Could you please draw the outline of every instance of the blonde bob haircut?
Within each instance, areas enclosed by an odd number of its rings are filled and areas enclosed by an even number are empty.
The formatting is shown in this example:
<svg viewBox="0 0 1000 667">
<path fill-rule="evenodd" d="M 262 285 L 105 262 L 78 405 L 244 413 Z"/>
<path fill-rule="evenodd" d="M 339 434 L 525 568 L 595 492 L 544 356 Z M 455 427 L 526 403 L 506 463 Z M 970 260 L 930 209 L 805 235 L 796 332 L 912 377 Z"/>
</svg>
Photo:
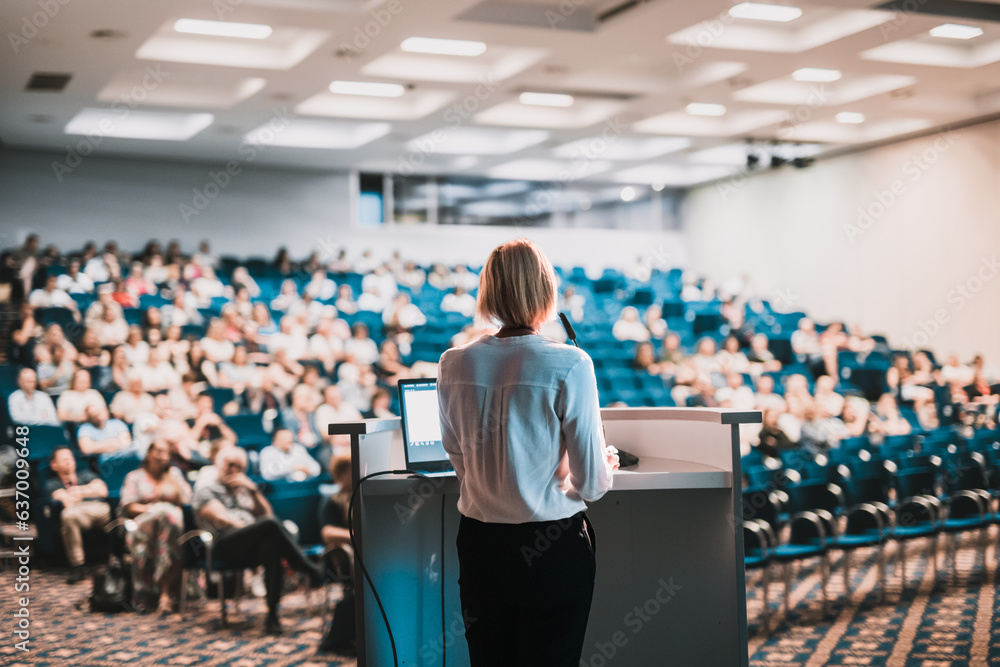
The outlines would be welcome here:
<svg viewBox="0 0 1000 667">
<path fill-rule="evenodd" d="M 553 267 L 543 252 L 528 239 L 517 239 L 503 244 L 494 249 L 481 270 L 476 312 L 483 321 L 495 323 L 505 327 L 530 327 L 537 323 L 555 318 L 557 288 Z"/>
</svg>

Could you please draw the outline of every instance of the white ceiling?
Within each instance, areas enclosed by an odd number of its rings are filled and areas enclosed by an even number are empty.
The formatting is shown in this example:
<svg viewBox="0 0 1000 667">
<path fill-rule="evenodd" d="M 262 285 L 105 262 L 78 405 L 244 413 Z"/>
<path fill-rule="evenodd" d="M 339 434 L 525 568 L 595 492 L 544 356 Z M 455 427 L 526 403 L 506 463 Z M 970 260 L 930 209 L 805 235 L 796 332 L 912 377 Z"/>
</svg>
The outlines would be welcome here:
<svg viewBox="0 0 1000 667">
<path fill-rule="evenodd" d="M 602 21 L 600 15 L 622 3 L 611 0 L 371 0 L 181 0 L 162 2 L 3 0 L 0 11 L 0 105 L 0 139 L 6 147 L 42 149 L 65 155 L 71 145 L 98 154 L 201 160 L 223 164 L 230 160 L 315 169 L 355 169 L 415 173 L 456 172 L 507 178 L 579 179 L 612 182 L 660 182 L 681 187 L 722 177 L 742 166 L 746 138 L 802 143 L 801 155 L 818 155 L 1000 112 L 1000 23 L 874 10 L 862 0 L 779 1 L 802 9 L 802 17 L 784 24 L 730 18 L 726 0 L 649 0 Z M 266 39 L 221 38 L 178 33 L 173 24 L 182 18 L 232 21 L 272 26 Z M 483 41 L 488 48 L 476 57 L 428 55 L 402 51 L 401 41 L 414 36 Z M 330 93 L 333 80 L 403 84 L 405 91 L 400 97 L 365 97 Z M 929 29 L 947 22 L 979 26 L 985 33 L 967 42 L 930 37 Z M 573 94 L 571 107 L 528 107 L 517 100 L 522 91 Z M 62 92 L 29 92 L 25 86 L 34 73 L 65 73 L 73 76 Z M 843 78 L 831 83 L 796 82 L 791 73 L 805 67 L 841 70 Z M 723 116 L 691 116 L 684 109 L 690 102 L 725 104 Z M 863 124 L 839 124 L 834 117 L 843 110 L 865 114 Z M 175 138 L 138 139 L 150 122 Z M 784 147 L 784 157 L 796 157 L 795 147 Z M 112 37 L 94 38 L 95 31 L 111 31 Z M 96 132 L 95 139 L 68 130 Z"/>
</svg>

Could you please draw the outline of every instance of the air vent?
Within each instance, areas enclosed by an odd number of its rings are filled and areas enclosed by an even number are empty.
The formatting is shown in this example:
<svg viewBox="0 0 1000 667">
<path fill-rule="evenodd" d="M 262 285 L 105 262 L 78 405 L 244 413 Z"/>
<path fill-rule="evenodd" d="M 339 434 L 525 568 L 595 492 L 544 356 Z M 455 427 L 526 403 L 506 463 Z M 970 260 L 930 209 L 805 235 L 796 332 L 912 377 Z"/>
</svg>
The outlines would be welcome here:
<svg viewBox="0 0 1000 667">
<path fill-rule="evenodd" d="M 26 86 L 26 90 L 33 91 L 60 92 L 66 87 L 72 75 L 71 74 L 49 73 L 34 73 Z"/>
</svg>

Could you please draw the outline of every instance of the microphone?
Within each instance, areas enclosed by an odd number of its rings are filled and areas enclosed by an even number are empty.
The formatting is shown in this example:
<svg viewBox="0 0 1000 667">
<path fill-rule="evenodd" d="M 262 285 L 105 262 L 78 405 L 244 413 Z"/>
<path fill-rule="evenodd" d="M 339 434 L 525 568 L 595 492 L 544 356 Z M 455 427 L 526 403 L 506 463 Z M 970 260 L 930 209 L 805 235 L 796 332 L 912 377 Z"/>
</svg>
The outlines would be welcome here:
<svg viewBox="0 0 1000 667">
<path fill-rule="evenodd" d="M 576 340 L 576 334 L 571 323 L 565 313 L 559 312 L 559 318 L 567 334 L 568 339 L 576 346 L 579 347 L 579 346 Z"/>
</svg>

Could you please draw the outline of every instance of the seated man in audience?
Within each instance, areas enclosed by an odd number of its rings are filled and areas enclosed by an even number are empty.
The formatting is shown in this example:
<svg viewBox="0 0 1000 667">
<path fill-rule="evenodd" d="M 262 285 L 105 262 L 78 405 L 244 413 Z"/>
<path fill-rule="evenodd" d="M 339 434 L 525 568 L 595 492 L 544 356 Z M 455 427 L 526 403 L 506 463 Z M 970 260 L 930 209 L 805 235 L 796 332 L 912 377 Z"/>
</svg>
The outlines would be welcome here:
<svg viewBox="0 0 1000 667">
<path fill-rule="evenodd" d="M 848 436 L 847 428 L 839 418 L 830 415 L 822 403 L 810 403 L 805 408 L 805 419 L 802 424 L 799 446 L 815 454 L 824 453 L 839 446 L 841 440 Z"/>
<path fill-rule="evenodd" d="M 51 498 L 64 504 L 61 516 L 61 532 L 66 555 L 71 569 L 66 581 L 71 584 L 79 582 L 86 577 L 85 560 L 81 532 L 93 528 L 103 528 L 111 518 L 110 508 L 106 500 L 108 493 L 105 483 L 90 470 L 84 469 L 77 471 L 75 458 L 69 447 L 59 447 L 54 451 L 50 460 L 51 475 L 46 484 L 46 491 Z"/>
<path fill-rule="evenodd" d="M 131 369 L 126 376 L 126 388 L 116 393 L 110 405 L 110 411 L 113 416 L 129 424 L 133 423 L 137 415 L 154 411 L 155 403 L 152 395 L 143 390 L 143 382 L 141 373 L 135 369 Z"/>
<path fill-rule="evenodd" d="M 8 396 L 8 413 L 13 423 L 28 425 L 58 425 L 59 421 L 55 405 L 49 395 L 37 389 L 38 382 L 35 371 L 29 368 L 22 368 L 18 375 L 18 388 Z"/>
<path fill-rule="evenodd" d="M 235 433 L 218 413 L 214 412 L 214 402 L 211 395 L 206 392 L 198 396 L 195 403 L 197 413 L 195 417 L 187 420 L 190 432 L 201 454 L 209 458 L 214 458 L 214 454 L 223 448 L 237 443 L 237 438 Z"/>
<path fill-rule="evenodd" d="M 756 402 L 753 390 L 744 384 L 744 380 L 743 375 L 737 372 L 728 372 L 726 375 L 726 386 L 719 388 L 715 393 L 715 400 L 723 407 L 727 407 L 742 410 L 753 410 Z"/>
<path fill-rule="evenodd" d="M 59 420 L 65 422 L 83 422 L 86 418 L 85 411 L 88 406 L 95 405 L 106 406 L 105 400 L 99 392 L 91 387 L 91 373 L 83 368 L 76 371 L 69 389 L 60 395 L 57 406 Z"/>
<path fill-rule="evenodd" d="M 321 471 L 319 463 L 311 456 L 306 448 L 295 442 L 293 432 L 287 429 L 277 429 L 272 436 L 272 444 L 262 449 L 260 453 L 260 473 L 263 478 L 270 481 L 284 479 L 291 481 L 299 481 L 319 475 Z"/>
<path fill-rule="evenodd" d="M 334 457 L 350 453 L 350 436 L 345 434 L 337 435 L 328 434 L 330 424 L 359 420 L 363 418 L 361 412 L 353 405 L 344 401 L 340 387 L 336 385 L 328 385 L 323 392 L 323 403 L 315 409 L 315 423 L 323 440 L 331 443 Z"/>
<path fill-rule="evenodd" d="M 66 273 L 57 277 L 57 287 L 62 290 L 70 294 L 89 294 L 94 292 L 94 283 L 90 278 L 80 271 L 80 260 L 74 259 L 69 262 Z"/>
<path fill-rule="evenodd" d="M 36 289 L 31 292 L 29 296 L 29 304 L 36 308 L 44 308 L 57 307 L 69 309 L 73 312 L 74 317 L 78 317 L 78 308 L 77 304 L 69 294 L 57 286 L 58 278 L 54 275 L 49 275 L 43 288 Z"/>
<path fill-rule="evenodd" d="M 214 537 L 213 556 L 222 559 L 234 559 L 265 567 L 265 581 L 268 612 L 265 629 L 268 634 L 281 634 L 282 630 L 278 614 L 278 607 L 283 589 L 284 568 L 283 559 L 292 569 L 308 574 L 312 586 L 320 586 L 323 579 L 321 571 L 307 559 L 274 515 L 270 504 L 254 483 L 246 475 L 247 453 L 239 447 L 227 447 L 219 451 L 215 461 L 217 479 L 196 489 L 192 502 L 199 528 L 212 532 Z"/>
<path fill-rule="evenodd" d="M 110 418 L 107 409 L 102 405 L 89 405 L 85 411 L 87 421 L 78 428 L 77 437 L 80 450 L 87 455 L 99 455 L 99 462 L 133 457 L 138 461 L 146 452 L 137 452 L 127 425 L 118 419 Z"/>
<path fill-rule="evenodd" d="M 796 446 L 780 427 L 778 423 L 783 410 L 775 408 L 764 409 L 762 427 L 760 431 L 757 447 L 762 454 L 769 457 L 779 457 L 782 450 L 794 449 Z"/>
</svg>

